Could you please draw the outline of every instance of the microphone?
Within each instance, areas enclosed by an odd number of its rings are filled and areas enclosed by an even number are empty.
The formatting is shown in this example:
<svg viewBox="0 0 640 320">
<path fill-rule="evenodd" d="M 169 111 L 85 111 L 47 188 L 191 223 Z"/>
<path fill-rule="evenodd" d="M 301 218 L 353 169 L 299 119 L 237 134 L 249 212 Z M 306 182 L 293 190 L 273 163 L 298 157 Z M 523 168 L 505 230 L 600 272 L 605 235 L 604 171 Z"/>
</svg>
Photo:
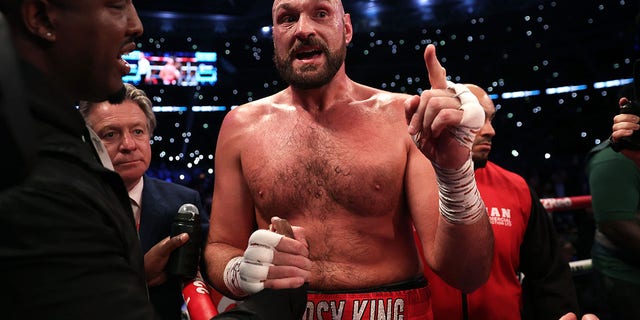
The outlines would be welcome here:
<svg viewBox="0 0 640 320">
<path fill-rule="evenodd" d="M 192 279 L 196 277 L 198 269 L 200 257 L 202 241 L 200 218 L 198 208 L 192 204 L 188 203 L 182 205 L 179 209 L 171 228 L 171 237 L 176 236 L 182 233 L 189 233 L 189 240 L 184 245 L 178 248 L 171 253 L 167 266 L 167 274 L 178 276 L 187 279 Z"/>
</svg>

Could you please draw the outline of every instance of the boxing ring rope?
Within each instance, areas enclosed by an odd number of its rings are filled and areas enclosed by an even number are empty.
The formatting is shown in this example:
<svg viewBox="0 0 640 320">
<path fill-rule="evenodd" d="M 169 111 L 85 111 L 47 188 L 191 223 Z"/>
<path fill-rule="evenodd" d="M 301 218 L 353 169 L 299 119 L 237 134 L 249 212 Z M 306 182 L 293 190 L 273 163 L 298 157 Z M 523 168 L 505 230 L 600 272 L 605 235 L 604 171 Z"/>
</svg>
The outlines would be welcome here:
<svg viewBox="0 0 640 320">
<path fill-rule="evenodd" d="M 541 203 L 550 214 L 557 211 L 564 211 L 580 209 L 586 209 L 591 207 L 591 202 L 592 200 L 590 195 L 585 195 L 579 196 L 553 198 L 546 198 L 540 199 Z M 572 274 L 577 275 L 591 272 L 592 267 L 592 263 L 591 259 L 573 261 L 569 262 L 571 268 Z"/>
<path fill-rule="evenodd" d="M 210 287 L 199 278 L 197 278 L 185 283 L 183 290 L 183 296 L 185 300 L 190 320 L 208 320 L 219 313 L 231 307 L 236 302 L 225 297 Z M 591 207 L 591 195 L 578 196 L 554 198 L 544 198 L 540 200 L 545 209 L 550 213 L 558 211 L 564 211 L 580 209 L 586 209 Z M 592 266 L 592 262 L 590 258 L 585 260 L 571 261 L 569 263 L 573 275 L 577 275 L 591 272 Z"/>
<path fill-rule="evenodd" d="M 555 198 L 544 198 L 540 200 L 543 205 L 548 212 L 561 211 L 580 209 L 591 208 L 591 195 L 584 195 L 582 196 L 578 196 Z"/>
</svg>

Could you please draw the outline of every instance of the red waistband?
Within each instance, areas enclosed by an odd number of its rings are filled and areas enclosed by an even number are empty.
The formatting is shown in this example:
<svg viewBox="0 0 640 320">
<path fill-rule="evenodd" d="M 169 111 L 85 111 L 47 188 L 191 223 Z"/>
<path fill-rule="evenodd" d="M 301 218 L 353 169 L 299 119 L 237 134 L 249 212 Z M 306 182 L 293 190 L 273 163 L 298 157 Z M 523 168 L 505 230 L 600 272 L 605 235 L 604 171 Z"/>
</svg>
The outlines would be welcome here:
<svg viewBox="0 0 640 320">
<path fill-rule="evenodd" d="M 433 320 L 431 306 L 430 289 L 426 286 L 421 288 L 393 291 L 385 291 L 365 293 L 308 293 L 308 300 L 303 320 L 375 320 L 379 319 L 396 320 Z"/>
</svg>

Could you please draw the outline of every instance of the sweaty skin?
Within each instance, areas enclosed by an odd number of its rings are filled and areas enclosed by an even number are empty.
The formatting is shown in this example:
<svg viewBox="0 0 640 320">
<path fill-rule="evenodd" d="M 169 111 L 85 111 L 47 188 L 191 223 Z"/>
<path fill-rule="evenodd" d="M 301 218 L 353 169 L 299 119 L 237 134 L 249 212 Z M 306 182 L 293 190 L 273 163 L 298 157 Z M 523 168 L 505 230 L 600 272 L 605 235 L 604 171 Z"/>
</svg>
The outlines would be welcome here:
<svg viewBox="0 0 640 320">
<path fill-rule="evenodd" d="M 418 273 L 420 265 L 417 259 L 408 215 L 404 206 L 403 181 L 409 152 L 413 149 L 405 121 L 402 96 L 384 93 L 368 88 L 354 85 L 353 93 L 359 95 L 356 101 L 338 102 L 314 118 L 304 110 L 292 107 L 285 93 L 243 109 L 245 133 L 238 145 L 251 142 L 254 147 L 244 149 L 240 154 L 249 192 L 252 196 L 260 224 L 264 227 L 274 214 L 315 232 L 305 234 L 312 247 L 310 258 L 314 263 L 311 281 L 312 287 L 332 288 L 369 286 L 405 280 Z M 433 181 L 433 173 L 427 169 L 425 158 L 424 181 Z M 438 188 L 434 185 L 427 192 L 432 192 Z M 261 121 L 267 114 L 270 121 Z M 429 211 L 437 213 L 435 206 Z"/>
</svg>

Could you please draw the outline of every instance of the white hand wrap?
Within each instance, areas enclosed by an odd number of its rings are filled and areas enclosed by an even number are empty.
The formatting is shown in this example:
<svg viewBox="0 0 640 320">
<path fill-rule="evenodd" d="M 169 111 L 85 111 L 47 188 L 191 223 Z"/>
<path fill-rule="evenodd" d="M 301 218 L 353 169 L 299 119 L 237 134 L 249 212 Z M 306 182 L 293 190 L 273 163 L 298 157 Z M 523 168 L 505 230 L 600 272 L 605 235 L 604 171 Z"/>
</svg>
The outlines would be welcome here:
<svg viewBox="0 0 640 320">
<path fill-rule="evenodd" d="M 484 125 L 485 115 L 484 111 L 477 98 L 474 94 L 470 92 L 469 88 L 463 84 L 447 81 L 447 88 L 455 91 L 456 97 L 460 98 L 461 105 L 460 109 L 463 110 L 463 116 L 459 126 L 451 129 L 457 141 L 462 145 L 471 149 L 476 133 Z"/>
<path fill-rule="evenodd" d="M 447 169 L 439 167 L 437 164 L 433 163 L 439 188 L 440 212 L 444 219 L 453 224 L 473 224 L 486 214 L 486 209 L 476 186 L 471 156 L 463 165 L 460 169 Z"/>
<path fill-rule="evenodd" d="M 269 268 L 272 264 L 274 255 L 274 249 L 278 244 L 283 236 L 279 234 L 266 230 L 262 229 L 254 232 L 251 236 L 248 243 L 248 247 L 245 251 L 243 256 L 234 258 L 229 261 L 224 272 L 224 282 L 228 289 L 236 296 L 241 297 L 256 293 L 264 289 L 263 281 L 267 279 Z"/>
</svg>

